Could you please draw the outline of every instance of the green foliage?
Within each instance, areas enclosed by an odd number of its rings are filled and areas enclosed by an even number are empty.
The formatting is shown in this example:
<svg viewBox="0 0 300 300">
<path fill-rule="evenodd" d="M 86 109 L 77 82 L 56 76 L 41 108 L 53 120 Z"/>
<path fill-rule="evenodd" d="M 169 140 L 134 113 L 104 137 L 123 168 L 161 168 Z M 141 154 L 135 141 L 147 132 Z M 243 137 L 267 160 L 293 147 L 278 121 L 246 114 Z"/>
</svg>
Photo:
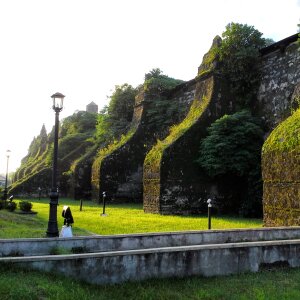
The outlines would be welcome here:
<svg viewBox="0 0 300 300">
<path fill-rule="evenodd" d="M 161 160 L 164 150 L 168 147 L 184 134 L 198 119 L 206 107 L 208 103 L 209 97 L 203 97 L 202 101 L 194 100 L 188 114 L 184 120 L 180 123 L 171 127 L 169 134 L 165 139 L 161 141 L 158 138 L 157 142 L 147 154 L 146 159 L 145 157 L 144 167 L 147 168 L 147 171 L 151 171 L 158 170 L 160 166 Z"/>
<path fill-rule="evenodd" d="M 232 93 L 235 95 L 237 104 L 242 108 L 248 107 L 255 98 L 258 84 L 259 84 L 259 70 L 257 69 L 257 65 L 259 58 L 259 49 L 267 45 L 267 41 L 262 36 L 262 34 L 252 26 L 245 25 L 237 23 L 231 23 L 226 26 L 226 30 L 222 34 L 223 39 L 221 46 L 217 49 L 221 65 L 221 73 L 229 80 Z"/>
<path fill-rule="evenodd" d="M 96 127 L 95 140 L 98 144 L 105 143 L 106 145 L 113 140 L 117 139 L 128 131 L 133 116 L 135 97 L 137 94 L 137 89 L 133 88 L 132 85 L 124 84 L 120 86 L 116 84 L 115 89 L 110 97 L 110 101 L 108 106 L 102 110 L 98 116 Z"/>
<path fill-rule="evenodd" d="M 122 119 L 126 120 L 127 122 L 131 122 L 133 114 L 133 109 L 135 101 L 135 97 L 138 91 L 131 86 L 126 83 L 120 86 L 118 85 L 115 86 L 115 90 L 113 94 L 111 96 L 109 105 L 107 109 L 108 115 L 115 121 Z"/>
<path fill-rule="evenodd" d="M 63 120 L 62 123 L 60 133 L 61 137 L 68 135 L 76 134 L 81 133 L 94 132 L 96 126 L 97 118 L 97 114 L 84 111 L 79 111 L 68 117 Z"/>
<path fill-rule="evenodd" d="M 59 148 L 58 146 L 59 152 L 59 158 L 63 158 L 69 154 L 72 151 L 78 147 L 91 136 L 89 133 L 77 133 L 73 134 L 69 134 L 60 139 L 59 140 Z"/>
<path fill-rule="evenodd" d="M 52 165 L 53 155 L 53 130 L 48 136 L 46 132 L 45 126 L 43 125 L 40 135 L 33 139 L 29 149 L 28 154 L 25 159 L 23 159 L 20 167 L 15 174 L 14 182 L 11 187 L 11 191 L 16 190 L 20 192 L 31 192 L 37 189 L 40 184 L 42 188 L 48 188 L 49 182 L 45 182 L 49 172 L 45 171 Z M 63 173 L 68 171 L 72 162 L 85 153 L 85 150 L 89 147 L 92 142 L 90 140 L 93 136 L 95 132 L 97 118 L 97 114 L 80 111 L 68 117 L 63 120 L 60 128 L 58 154 L 60 172 Z M 62 183 L 63 176 L 60 174 L 59 179 Z M 47 174 L 46 178 L 41 178 L 41 176 L 45 176 Z"/>
<path fill-rule="evenodd" d="M 248 111 L 245 110 L 231 115 L 226 115 L 214 122 L 208 129 L 208 136 L 201 141 L 200 154 L 197 161 L 207 172 L 210 176 L 215 177 L 219 175 L 232 174 L 243 176 L 247 174 L 254 164 L 255 166 L 260 159 L 260 151 L 263 141 L 263 132 L 257 121 Z"/>
<path fill-rule="evenodd" d="M 261 211 L 262 184 L 260 167 L 261 155 L 261 149 L 263 142 L 263 131 L 257 119 L 251 116 L 249 112 L 245 110 L 231 115 L 226 115 L 214 122 L 208 129 L 208 136 L 201 141 L 199 157 L 197 160 L 198 164 L 206 171 L 209 176 L 216 179 L 220 182 L 227 183 L 228 190 L 233 189 L 233 196 L 231 200 L 227 198 L 227 203 L 221 204 L 228 209 L 249 216 L 255 216 L 260 215 Z M 236 185 L 230 186 L 234 181 Z"/>
<path fill-rule="evenodd" d="M 21 211 L 27 212 L 31 211 L 32 207 L 32 203 L 28 201 L 20 201 L 19 203 L 19 207 Z"/>
<path fill-rule="evenodd" d="M 263 153 L 272 152 L 289 152 L 299 150 L 300 144 L 300 108 L 294 112 L 294 114 L 289 117 L 283 122 L 278 125 L 271 133 L 268 137 L 263 146 Z"/>
<path fill-rule="evenodd" d="M 144 90 L 145 90 L 147 96 L 145 100 L 148 104 L 147 109 L 147 123 L 149 127 L 154 132 L 158 130 L 162 131 L 164 127 L 165 128 L 179 121 L 179 117 L 181 113 L 184 108 L 180 106 L 178 102 L 168 99 L 168 93 L 184 81 L 172 78 L 162 74 L 164 73 L 158 68 L 150 71 L 149 73 L 145 74 Z"/>
<path fill-rule="evenodd" d="M 11 212 L 16 211 L 14 210 L 18 207 L 17 206 L 16 202 L 12 201 L 8 201 L 10 202 L 7 202 L 6 207 L 7 210 Z"/>
<path fill-rule="evenodd" d="M 109 144 L 105 147 L 100 148 L 97 154 L 97 159 L 95 159 L 101 163 L 102 159 L 111 153 L 118 149 L 122 146 L 132 137 L 134 133 L 136 128 L 132 128 L 132 129 L 128 131 L 126 135 L 121 135 L 121 136 L 118 140 L 114 140 L 113 142 Z"/>
<path fill-rule="evenodd" d="M 178 84 L 183 83 L 183 81 L 166 76 L 168 75 L 163 75 L 163 72 L 158 68 L 154 69 L 153 68 L 150 72 L 145 74 L 145 77 L 144 88 L 146 92 L 154 93 L 154 95 L 160 94 L 164 92 L 169 91 L 175 88 Z"/>
</svg>

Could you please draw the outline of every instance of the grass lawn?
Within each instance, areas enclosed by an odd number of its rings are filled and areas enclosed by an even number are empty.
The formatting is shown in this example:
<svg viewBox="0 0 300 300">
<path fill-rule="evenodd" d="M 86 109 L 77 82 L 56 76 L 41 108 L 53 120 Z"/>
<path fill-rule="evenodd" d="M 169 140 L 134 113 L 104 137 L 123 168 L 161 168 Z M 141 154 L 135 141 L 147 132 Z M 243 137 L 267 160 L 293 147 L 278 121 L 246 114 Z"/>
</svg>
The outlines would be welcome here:
<svg viewBox="0 0 300 300">
<path fill-rule="evenodd" d="M 213 299 L 300 299 L 300 270 L 282 270 L 275 272 L 263 272 L 255 274 L 248 274 L 211 278 L 196 277 L 180 279 L 165 279 L 149 280 L 142 282 L 131 282 L 115 285 L 95 286 L 76 281 L 72 279 L 34 271 L 18 269 L 10 265 L 0 265 L 0 300 L 13 299 L 57 299 L 61 300 L 110 299 Z M 107 217 L 101 217 L 102 207 L 90 201 L 83 202 L 83 211 L 79 211 L 79 201 L 67 199 L 61 199 L 58 208 L 58 225 L 60 229 L 63 222 L 61 214 L 64 205 L 70 205 L 74 219 L 73 233 L 77 235 L 102 234 L 114 234 L 148 232 L 160 232 L 207 229 L 207 216 L 162 216 L 154 214 L 145 214 L 142 209 L 142 205 L 127 204 L 123 205 L 112 205 L 108 204 L 106 209 Z M 44 237 L 47 228 L 49 209 L 49 199 L 43 199 L 39 201 L 30 199 L 33 204 L 33 211 L 39 212 L 35 215 L 26 215 L 0 210 L 0 238 Z M 262 220 L 212 216 L 212 229 L 249 228 L 262 227 Z"/>
<path fill-rule="evenodd" d="M 59 230 L 64 222 L 61 215 L 64 204 L 70 206 L 74 219 L 73 231 L 74 235 L 80 235 L 101 234 L 105 235 L 112 234 L 153 232 L 164 232 L 190 230 L 203 230 L 207 229 L 207 215 L 179 216 L 163 216 L 156 214 L 143 213 L 142 204 L 122 204 L 107 205 L 106 208 L 107 217 L 101 217 L 102 207 L 90 201 L 83 202 L 83 210 L 79 211 L 79 201 L 62 198 L 59 202 L 57 217 Z M 42 237 L 44 238 L 49 216 L 49 199 L 34 200 L 29 199 L 33 204 L 32 210 L 39 213 L 35 215 L 21 215 L 16 212 L 12 213 L 5 210 L 0 210 L 0 238 Z M 262 220 L 258 219 L 246 219 L 234 217 L 220 216 L 212 216 L 212 229 L 249 228 L 262 227 Z"/>
<path fill-rule="evenodd" d="M 151 300 L 168 299 L 176 300 L 191 299 L 220 299 L 225 300 L 246 299 L 253 300 L 257 299 L 264 300 L 269 300 L 276 299 L 285 300 L 300 299 L 300 269 L 283 269 L 275 271 L 264 271 L 257 273 L 242 274 L 223 277 L 204 278 L 202 277 L 193 277 L 181 279 L 157 279 L 140 282 L 131 282 L 118 285 L 109 285 L 99 286 L 82 283 L 77 282 L 71 279 L 33 271 L 20 270 L 4 265 L 0 265 L 0 299 L 3 300 L 9 299 L 32 300 L 36 299 L 79 300 L 89 299 L 87 300 L 100 299 L 110 300 L 117 299 L 135 299 L 140 300 L 147 299 Z"/>
</svg>

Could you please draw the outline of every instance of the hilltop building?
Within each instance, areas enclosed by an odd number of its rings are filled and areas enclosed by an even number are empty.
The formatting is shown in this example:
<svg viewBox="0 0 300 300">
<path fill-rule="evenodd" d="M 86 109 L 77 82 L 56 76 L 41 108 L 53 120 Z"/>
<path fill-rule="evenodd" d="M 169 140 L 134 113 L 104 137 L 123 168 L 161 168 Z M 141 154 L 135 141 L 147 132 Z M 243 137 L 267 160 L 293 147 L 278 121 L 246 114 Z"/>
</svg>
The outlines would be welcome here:
<svg viewBox="0 0 300 300">
<path fill-rule="evenodd" d="M 86 111 L 90 113 L 98 113 L 98 105 L 92 101 L 92 102 L 87 105 L 86 107 Z"/>
</svg>

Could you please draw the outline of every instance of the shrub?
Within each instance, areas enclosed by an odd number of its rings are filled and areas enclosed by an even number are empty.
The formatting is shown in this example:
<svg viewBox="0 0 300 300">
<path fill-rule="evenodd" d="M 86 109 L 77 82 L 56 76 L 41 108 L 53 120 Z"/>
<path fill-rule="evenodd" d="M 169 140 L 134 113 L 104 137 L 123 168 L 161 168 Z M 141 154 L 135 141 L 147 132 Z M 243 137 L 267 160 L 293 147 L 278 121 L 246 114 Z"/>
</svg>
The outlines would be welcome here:
<svg viewBox="0 0 300 300">
<path fill-rule="evenodd" d="M 6 209 L 10 211 L 11 212 L 13 212 L 15 210 L 17 206 L 16 202 L 11 201 L 13 202 L 8 202 L 6 206 Z"/>
<path fill-rule="evenodd" d="M 20 210 L 26 212 L 27 212 L 31 211 L 32 205 L 32 203 L 28 201 L 20 201 L 19 204 Z"/>
<path fill-rule="evenodd" d="M 223 212 L 240 213 L 244 216 L 261 217 L 262 211 L 262 184 L 260 164 L 261 160 L 261 150 L 263 142 L 263 132 L 259 120 L 251 115 L 249 111 L 244 110 L 231 115 L 226 115 L 214 122 L 208 129 L 208 136 L 201 141 L 199 156 L 197 162 L 206 172 L 212 178 L 218 181 L 220 189 L 226 199 L 221 199 L 220 208 Z"/>
</svg>

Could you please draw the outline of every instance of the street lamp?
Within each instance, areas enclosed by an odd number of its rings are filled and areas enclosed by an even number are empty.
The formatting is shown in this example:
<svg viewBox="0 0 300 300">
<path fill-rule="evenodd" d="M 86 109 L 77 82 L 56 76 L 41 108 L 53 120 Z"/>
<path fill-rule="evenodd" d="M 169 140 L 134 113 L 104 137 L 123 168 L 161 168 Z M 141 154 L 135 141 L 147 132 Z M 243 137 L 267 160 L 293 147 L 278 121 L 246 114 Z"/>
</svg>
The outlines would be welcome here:
<svg viewBox="0 0 300 300">
<path fill-rule="evenodd" d="M 50 194 L 50 202 L 48 228 L 46 233 L 48 237 L 58 237 L 59 235 L 58 227 L 57 222 L 57 212 L 58 198 L 57 175 L 57 171 L 58 149 L 58 141 L 59 119 L 59 114 L 63 108 L 63 101 L 65 96 L 60 93 L 56 93 L 51 96 L 53 100 L 53 105 L 52 107 L 55 113 L 55 125 L 54 144 L 53 159 L 52 178 L 52 182 Z"/>
<path fill-rule="evenodd" d="M 208 208 L 208 228 L 210 231 L 211 227 L 211 213 L 212 203 L 211 205 L 212 200 L 210 199 L 207 200 Z"/>
<path fill-rule="evenodd" d="M 4 206 L 6 206 L 6 202 L 8 193 L 7 189 L 8 181 L 8 168 L 10 153 L 12 151 L 8 150 L 6 151 L 7 163 L 6 173 L 5 184 L 4 194 L 3 196 L 4 202 Z"/>
</svg>

